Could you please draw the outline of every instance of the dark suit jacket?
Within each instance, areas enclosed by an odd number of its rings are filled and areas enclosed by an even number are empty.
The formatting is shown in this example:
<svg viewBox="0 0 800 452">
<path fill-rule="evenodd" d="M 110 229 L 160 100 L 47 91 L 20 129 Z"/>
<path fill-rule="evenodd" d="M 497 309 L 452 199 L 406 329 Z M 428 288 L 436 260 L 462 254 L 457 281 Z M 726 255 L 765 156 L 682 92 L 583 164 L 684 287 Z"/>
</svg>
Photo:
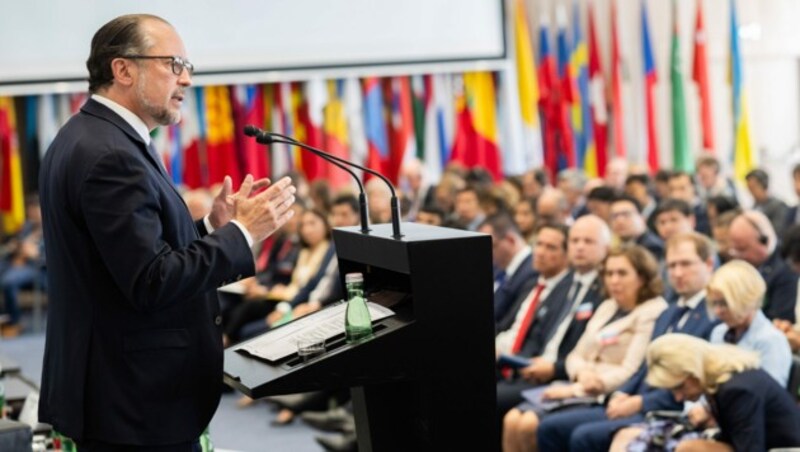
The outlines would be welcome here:
<svg viewBox="0 0 800 452">
<path fill-rule="evenodd" d="M 798 275 L 794 273 L 781 257 L 777 249 L 765 263 L 758 267 L 760 273 L 766 282 L 767 290 L 763 303 L 762 309 L 766 316 L 771 320 L 778 318 L 787 320 L 793 323 L 795 322 L 795 306 L 797 302 L 797 297 Z"/>
<path fill-rule="evenodd" d="M 494 311 L 496 331 L 502 331 L 508 328 L 499 329 L 503 320 L 508 314 L 515 302 L 522 294 L 522 290 L 529 286 L 532 281 L 536 282 L 539 274 L 532 269 L 532 254 L 529 254 L 521 263 L 512 276 L 504 281 L 500 286 L 494 296 Z M 525 291 L 526 295 L 530 289 Z"/>
<path fill-rule="evenodd" d="M 735 374 L 727 382 L 723 383 L 709 400 L 714 416 L 717 420 L 721 431 L 721 440 L 733 446 L 736 452 L 764 451 L 774 448 L 785 447 L 800 447 L 800 412 L 788 392 L 777 383 L 771 376 L 761 369 L 754 369 Z"/>
<path fill-rule="evenodd" d="M 555 365 L 554 380 L 569 380 L 566 370 L 566 357 L 574 348 L 580 338 L 583 334 L 587 324 L 591 318 L 591 315 L 584 316 L 579 317 L 575 314 L 559 346 L 557 358 Z M 602 302 L 604 298 L 601 281 L 603 276 L 598 274 L 580 304 L 590 303 L 592 307 L 592 315 L 596 309 Z"/>
<path fill-rule="evenodd" d="M 645 233 L 638 237 L 634 242 L 638 245 L 642 246 L 652 253 L 655 259 L 660 263 L 664 258 L 664 243 L 662 239 L 652 232 L 646 229 Z"/>
<path fill-rule="evenodd" d="M 796 205 L 789 208 L 788 209 L 786 214 L 785 219 L 783 230 L 785 233 L 791 227 L 796 224 L 797 214 L 800 206 Z"/>
<path fill-rule="evenodd" d="M 148 151 L 145 143 L 129 124 L 102 104 L 90 99 L 62 129 L 44 157 L 40 177 L 40 192 L 49 270 L 49 313 L 38 419 L 53 425 L 54 429 L 74 439 L 90 439 L 117 444 L 160 445 L 196 440 L 210 420 L 219 402 L 222 376 L 221 318 L 215 288 L 254 273 L 254 260 L 243 233 L 231 223 L 210 234 L 192 220 L 182 198 Z"/>
<path fill-rule="evenodd" d="M 572 284 L 573 276 L 572 271 L 562 278 L 545 299 L 541 300 L 537 309 L 534 315 L 534 319 L 520 350 L 519 355 L 529 357 L 540 356 L 543 352 L 548 340 L 553 334 L 558 325 L 561 318 L 564 306 L 567 302 L 568 293 Z M 523 300 L 528 294 L 527 292 L 522 295 Z"/>
<path fill-rule="evenodd" d="M 707 237 L 711 237 L 712 235 L 711 227 L 706 208 L 705 204 L 699 203 L 693 207 L 693 213 L 695 217 L 695 228 L 696 232 L 706 235 Z"/>
<path fill-rule="evenodd" d="M 652 340 L 668 332 L 689 334 L 701 338 L 708 339 L 712 330 L 720 321 L 709 318 L 705 297 L 695 308 L 691 310 L 688 319 L 681 328 L 676 328 L 680 318 L 679 307 L 675 304 L 671 304 L 657 319 L 653 331 Z M 675 401 L 670 391 L 650 387 L 645 380 L 647 373 L 647 366 L 644 362 L 635 375 L 620 387 L 619 391 L 632 395 L 638 394 L 643 396 L 643 413 L 656 410 L 679 410 L 682 405 Z"/>
</svg>

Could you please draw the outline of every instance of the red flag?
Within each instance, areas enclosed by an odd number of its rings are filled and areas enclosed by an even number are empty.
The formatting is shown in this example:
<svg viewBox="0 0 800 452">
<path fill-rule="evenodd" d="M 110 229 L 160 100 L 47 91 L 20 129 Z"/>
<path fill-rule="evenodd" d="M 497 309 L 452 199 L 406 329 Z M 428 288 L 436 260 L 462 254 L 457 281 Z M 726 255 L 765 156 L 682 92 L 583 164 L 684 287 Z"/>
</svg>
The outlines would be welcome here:
<svg viewBox="0 0 800 452">
<path fill-rule="evenodd" d="M 544 121 L 545 165 L 553 181 L 560 168 L 575 167 L 575 152 L 573 135 L 569 118 L 569 101 L 565 96 L 562 88 L 563 86 L 557 73 L 555 58 L 550 50 L 547 26 L 542 24 L 540 30 L 540 62 L 539 71 L 540 93 L 540 107 L 543 113 Z"/>
<path fill-rule="evenodd" d="M 641 7 L 642 47 L 643 51 L 644 67 L 646 112 L 647 134 L 647 162 L 652 175 L 658 170 L 659 162 L 658 129 L 657 131 L 655 87 L 658 80 L 654 53 L 649 28 L 649 22 L 646 2 L 642 0 Z"/>
<path fill-rule="evenodd" d="M 209 177 L 208 181 L 210 185 L 221 183 L 226 175 L 232 177 L 235 190 L 241 179 L 239 164 L 235 151 L 234 138 L 234 127 L 230 95 L 228 86 L 206 86 L 205 91 L 206 119 L 207 129 L 207 152 Z"/>
<path fill-rule="evenodd" d="M 592 124 L 596 154 L 596 166 L 599 177 L 604 177 L 608 158 L 607 150 L 608 116 L 605 93 L 606 88 L 603 73 L 601 57 L 599 51 L 594 19 L 593 7 L 590 2 L 588 15 L 589 45 L 589 55 L 590 101 Z"/>
<path fill-rule="evenodd" d="M 611 104 L 613 135 L 613 139 L 616 155 L 624 158 L 626 155 L 626 149 L 624 135 L 622 92 L 622 65 L 618 32 L 616 1 L 612 0 L 611 26 L 612 42 L 612 53 L 611 88 L 612 94 Z"/>
<path fill-rule="evenodd" d="M 401 167 L 407 153 L 411 157 L 416 156 L 416 147 L 411 87 L 409 76 L 393 77 L 386 80 L 389 85 L 389 93 L 391 119 L 390 124 L 390 149 L 388 170 L 386 175 L 395 185 L 398 183 Z"/>
<path fill-rule="evenodd" d="M 708 81 L 708 61 L 706 44 L 707 36 L 705 31 L 702 7 L 702 0 L 698 0 L 697 4 L 696 23 L 694 41 L 693 78 L 697 86 L 699 92 L 701 113 L 702 138 L 703 148 L 709 151 L 713 152 L 714 148 L 714 131 L 712 113 L 712 102 L 711 98 L 710 85 Z"/>
<path fill-rule="evenodd" d="M 305 82 L 304 95 L 297 112 L 298 116 L 298 121 L 296 135 L 298 140 L 314 147 L 320 148 L 324 147 L 323 118 L 323 111 L 326 103 L 325 99 L 327 92 L 323 80 L 318 79 Z M 300 158 L 302 170 L 309 182 L 327 176 L 325 162 L 317 156 L 305 151 L 301 151 Z M 292 88 L 300 86 L 296 84 Z"/>
<path fill-rule="evenodd" d="M 265 127 L 265 110 L 263 105 L 264 99 L 261 85 L 241 85 L 233 87 L 233 97 L 234 131 L 236 147 L 239 151 L 242 174 L 252 174 L 255 179 L 266 177 L 270 175 L 266 151 L 264 147 L 256 142 L 253 138 L 245 136 L 242 131 L 245 125 L 254 125 L 260 128 Z"/>
</svg>

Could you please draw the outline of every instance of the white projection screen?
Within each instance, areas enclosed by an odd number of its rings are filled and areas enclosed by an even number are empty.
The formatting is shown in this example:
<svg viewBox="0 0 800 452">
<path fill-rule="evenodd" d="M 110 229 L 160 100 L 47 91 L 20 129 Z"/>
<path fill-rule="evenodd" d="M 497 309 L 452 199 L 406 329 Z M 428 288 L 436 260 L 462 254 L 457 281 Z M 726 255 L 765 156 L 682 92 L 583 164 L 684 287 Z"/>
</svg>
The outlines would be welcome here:
<svg viewBox="0 0 800 452">
<path fill-rule="evenodd" d="M 260 72 L 334 68 L 503 59 L 505 55 L 503 0 L 239 0 L 223 1 L 201 0 L 3 0 L 3 12 L 0 24 L 0 86 L 82 81 L 86 76 L 85 64 L 92 35 L 101 25 L 117 15 L 146 12 L 162 16 L 176 26 L 186 45 L 189 58 L 196 66 L 198 74 L 236 74 Z"/>
</svg>

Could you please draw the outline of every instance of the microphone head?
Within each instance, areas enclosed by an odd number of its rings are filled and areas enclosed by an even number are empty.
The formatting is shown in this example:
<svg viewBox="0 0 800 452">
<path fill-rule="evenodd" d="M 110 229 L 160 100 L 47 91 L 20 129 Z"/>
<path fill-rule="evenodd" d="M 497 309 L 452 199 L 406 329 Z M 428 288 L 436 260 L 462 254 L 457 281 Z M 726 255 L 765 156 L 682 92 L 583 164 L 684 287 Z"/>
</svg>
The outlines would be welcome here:
<svg viewBox="0 0 800 452">
<path fill-rule="evenodd" d="M 244 135 L 252 137 L 256 137 L 260 134 L 260 130 L 256 127 L 253 125 L 246 125 L 244 128 Z"/>
<path fill-rule="evenodd" d="M 274 141 L 273 137 L 266 133 L 258 133 L 256 136 L 256 142 L 260 144 L 267 145 L 271 145 Z"/>
</svg>

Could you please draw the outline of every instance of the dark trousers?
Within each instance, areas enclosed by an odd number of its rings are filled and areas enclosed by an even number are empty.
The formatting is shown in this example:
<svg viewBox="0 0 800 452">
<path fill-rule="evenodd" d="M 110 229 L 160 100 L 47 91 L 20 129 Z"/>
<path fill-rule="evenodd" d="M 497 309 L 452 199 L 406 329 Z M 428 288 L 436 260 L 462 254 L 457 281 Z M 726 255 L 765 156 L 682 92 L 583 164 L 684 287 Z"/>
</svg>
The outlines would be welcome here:
<svg viewBox="0 0 800 452">
<path fill-rule="evenodd" d="M 623 419 L 610 420 L 606 417 L 605 407 L 599 406 L 552 413 L 542 419 L 537 432 L 537 439 L 540 450 L 546 451 L 607 451 L 610 447 L 613 436 L 618 430 L 643 420 L 643 416 L 639 414 Z"/>
<path fill-rule="evenodd" d="M 77 448 L 78 452 L 201 452 L 202 450 L 199 440 L 183 443 L 168 445 L 156 446 L 119 445 L 88 439 L 83 441 L 77 442 Z"/>
</svg>

